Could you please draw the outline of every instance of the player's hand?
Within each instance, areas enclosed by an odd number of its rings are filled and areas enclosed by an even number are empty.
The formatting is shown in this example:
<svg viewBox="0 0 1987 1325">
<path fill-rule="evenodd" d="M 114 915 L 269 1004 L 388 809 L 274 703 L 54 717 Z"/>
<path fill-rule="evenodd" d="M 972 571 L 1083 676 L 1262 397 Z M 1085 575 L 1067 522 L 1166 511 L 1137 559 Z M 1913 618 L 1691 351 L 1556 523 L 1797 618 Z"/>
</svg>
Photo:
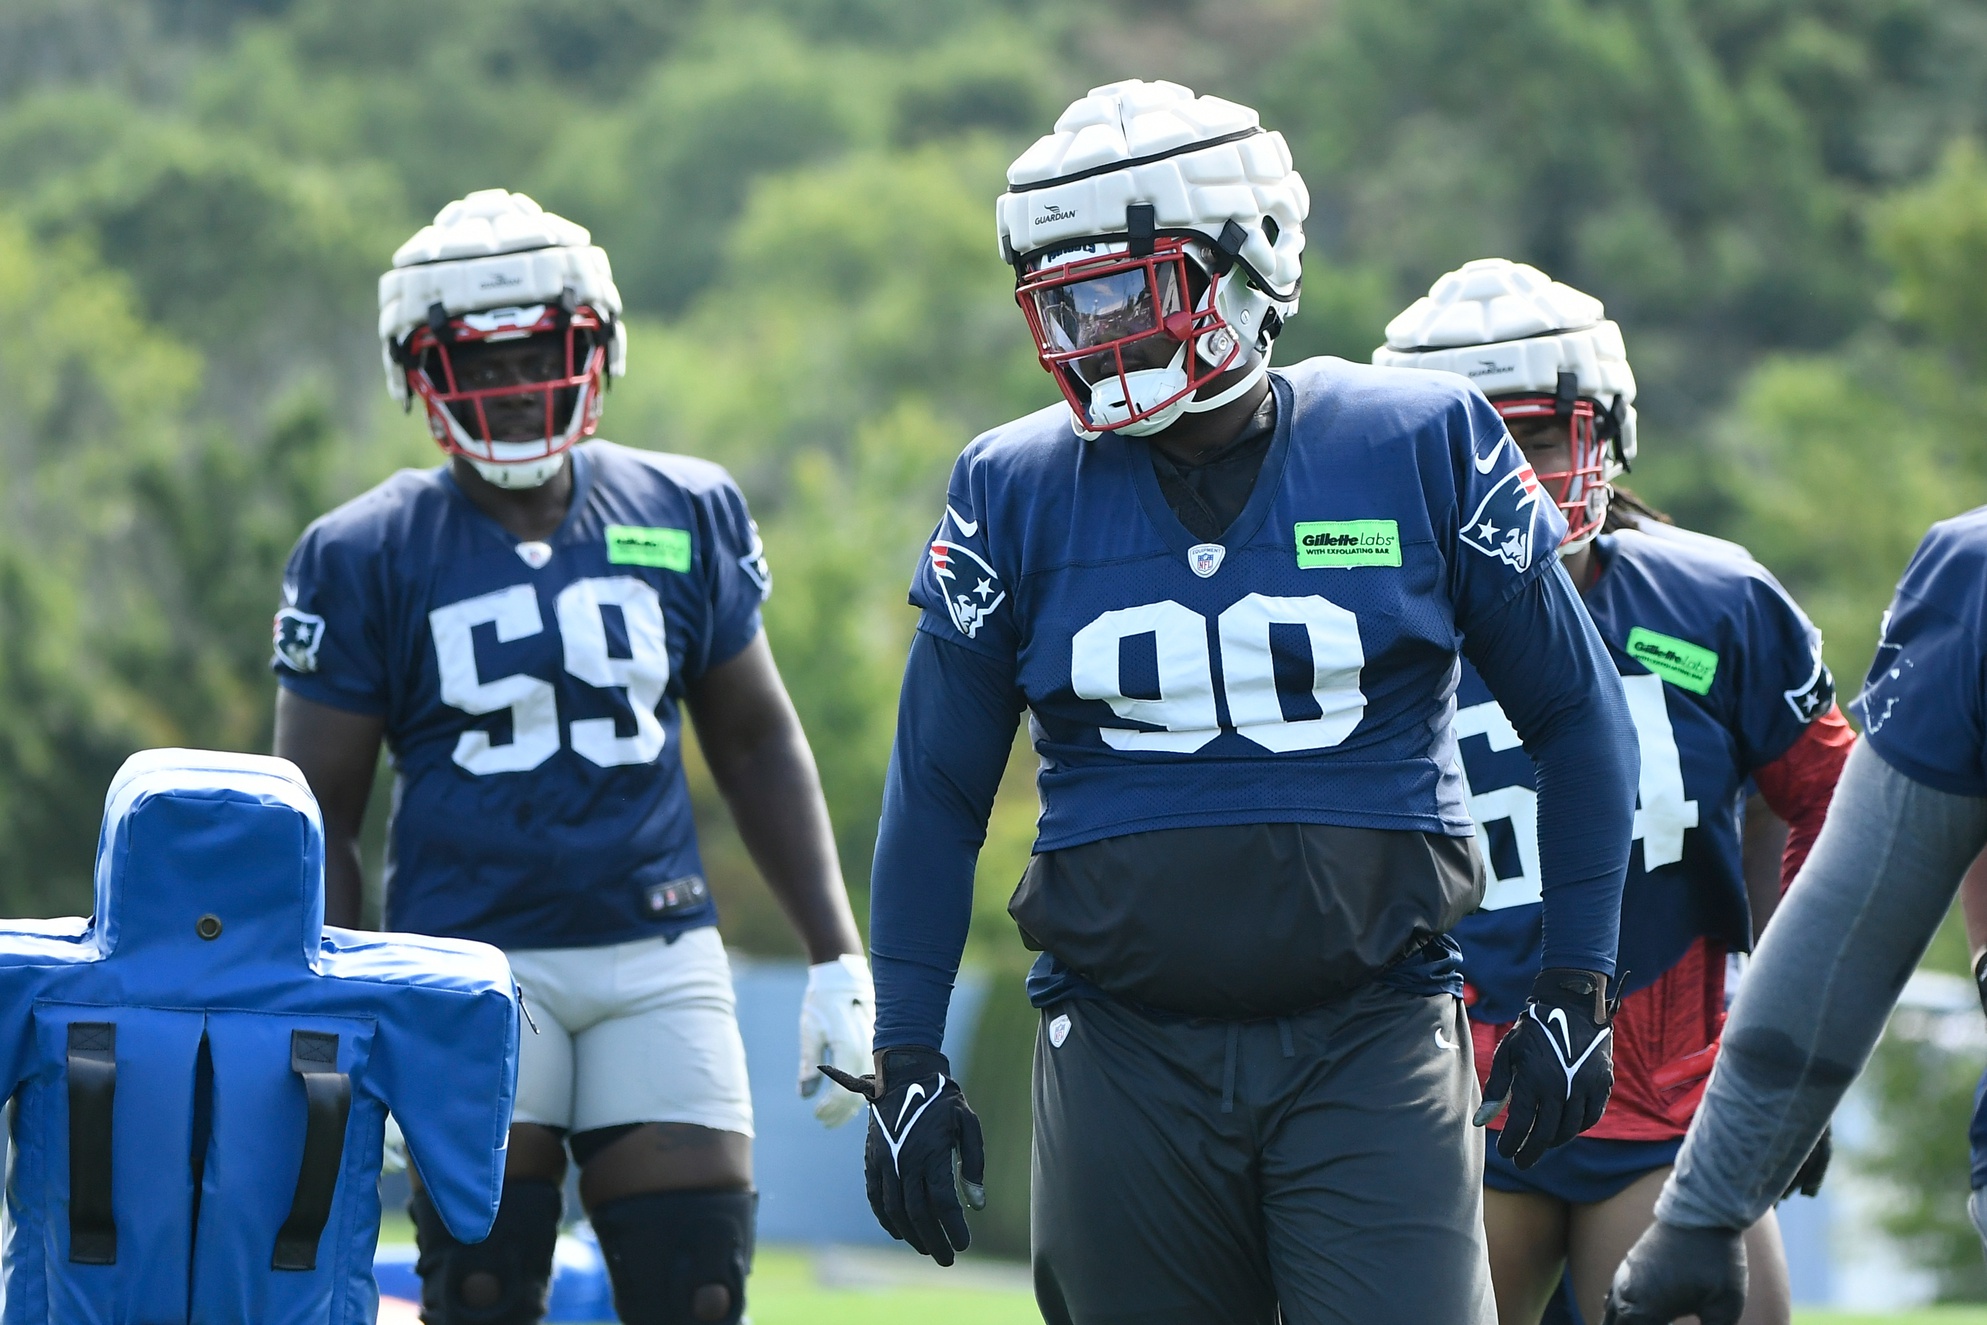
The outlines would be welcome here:
<svg viewBox="0 0 1987 1325">
<path fill-rule="evenodd" d="M 867 964 L 861 955 L 845 954 L 835 960 L 810 966 L 800 1017 L 799 1094 L 812 1099 L 815 1116 L 827 1128 L 839 1127 L 855 1116 L 863 1107 L 863 1097 L 828 1083 L 819 1065 L 826 1064 L 852 1076 L 863 1071 L 870 1064 L 875 1015 L 873 982 Z"/>
<path fill-rule="evenodd" d="M 869 1100 L 871 1118 L 865 1149 L 866 1187 L 871 1206 L 884 1229 L 944 1266 L 971 1242 L 958 1189 L 964 1188 L 965 1203 L 975 1210 L 984 1208 L 984 1147 L 981 1129 L 942 1053 L 925 1048 L 894 1048 L 876 1052 L 876 1073 L 858 1078 L 827 1065 L 821 1069 L 835 1081 Z"/>
<path fill-rule="evenodd" d="M 1784 1201 L 1798 1193 L 1808 1197 L 1817 1197 L 1832 1158 L 1832 1142 L 1831 1127 L 1825 1126 L 1813 1147 L 1780 1199 Z"/>
<path fill-rule="evenodd" d="M 1736 1325 L 1743 1311 L 1747 1288 L 1747 1268 L 1742 1234 L 1739 1230 L 1684 1228 L 1656 1221 L 1635 1242 L 1615 1273 L 1601 1325 L 1668 1325 L 1679 1318 L 1695 1315 L 1702 1325 Z"/>
<path fill-rule="evenodd" d="M 1611 1024 L 1614 1009 L 1607 1001 L 1607 977 L 1591 972 L 1551 968 L 1540 972 L 1523 1014 L 1496 1047 L 1484 1100 L 1473 1121 L 1482 1127 L 1508 1108 L 1497 1151 L 1523 1169 L 1534 1165 L 1549 1148 L 1563 1144 L 1600 1121 L 1612 1089 Z"/>
</svg>

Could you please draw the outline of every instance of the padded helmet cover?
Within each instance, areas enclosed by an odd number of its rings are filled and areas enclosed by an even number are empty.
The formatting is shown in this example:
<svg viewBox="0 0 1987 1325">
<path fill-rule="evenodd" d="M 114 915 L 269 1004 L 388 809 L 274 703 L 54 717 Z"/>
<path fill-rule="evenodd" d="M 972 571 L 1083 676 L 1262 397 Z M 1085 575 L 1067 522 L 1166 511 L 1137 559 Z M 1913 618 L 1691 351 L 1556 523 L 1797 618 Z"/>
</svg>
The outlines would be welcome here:
<svg viewBox="0 0 1987 1325">
<path fill-rule="evenodd" d="M 1385 343 L 1371 355 L 1375 365 L 1450 371 L 1469 377 L 1485 395 L 1555 394 L 1560 373 L 1574 373 L 1579 396 L 1594 400 L 1605 413 L 1620 405 L 1620 459 L 1632 463 L 1636 453 L 1635 383 L 1618 324 L 1606 318 L 1602 301 L 1550 278 L 1534 267 L 1500 258 L 1474 260 L 1438 279 L 1428 293 L 1387 324 Z"/>
<path fill-rule="evenodd" d="M 399 248 L 379 283 L 379 333 L 389 390 L 396 401 L 406 402 L 409 386 L 394 351 L 416 327 L 427 323 L 431 306 L 439 303 L 450 318 L 490 309 L 557 303 L 569 288 L 579 303 L 592 307 L 611 326 L 606 367 L 609 377 L 623 376 L 626 362 L 626 334 L 621 301 L 605 251 L 592 244 L 588 229 L 544 209 L 529 196 L 500 189 L 479 190 L 445 206 L 434 219 Z"/>
<path fill-rule="evenodd" d="M 1231 221 L 1247 232 L 1235 256 L 1249 270 L 1254 285 L 1277 303 L 1284 321 L 1296 310 L 1309 197 L 1281 134 L 1263 130 L 1255 110 L 1172 83 L 1129 80 L 1096 88 L 1065 110 L 1051 133 L 1041 138 L 1008 167 L 1009 188 L 997 202 L 997 227 L 1004 260 L 1013 262 L 1085 239 L 1125 234 L 1127 205 L 1150 203 L 1159 233 L 1192 231 L 1217 245 Z"/>
</svg>

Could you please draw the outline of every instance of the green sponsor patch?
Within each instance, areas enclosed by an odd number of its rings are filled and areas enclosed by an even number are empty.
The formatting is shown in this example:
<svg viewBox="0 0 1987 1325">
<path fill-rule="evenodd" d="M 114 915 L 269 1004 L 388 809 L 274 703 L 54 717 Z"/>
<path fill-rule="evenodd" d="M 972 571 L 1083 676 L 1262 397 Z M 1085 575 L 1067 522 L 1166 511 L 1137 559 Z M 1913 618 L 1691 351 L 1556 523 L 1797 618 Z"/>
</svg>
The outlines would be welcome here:
<svg viewBox="0 0 1987 1325">
<path fill-rule="evenodd" d="M 1627 653 L 1659 677 L 1683 689 L 1702 695 L 1710 691 L 1716 672 L 1719 657 L 1715 651 L 1687 641 L 1636 626 L 1629 633 L 1626 643 Z"/>
<path fill-rule="evenodd" d="M 1365 566 L 1401 566 L 1401 556 L 1397 522 L 1393 520 L 1301 521 L 1294 526 L 1296 558 L 1299 568 L 1335 568 Z"/>
<path fill-rule="evenodd" d="M 609 563 L 655 567 L 678 572 L 688 572 L 692 563 L 692 541 L 689 531 L 675 528 L 608 525 L 605 531 Z"/>
</svg>

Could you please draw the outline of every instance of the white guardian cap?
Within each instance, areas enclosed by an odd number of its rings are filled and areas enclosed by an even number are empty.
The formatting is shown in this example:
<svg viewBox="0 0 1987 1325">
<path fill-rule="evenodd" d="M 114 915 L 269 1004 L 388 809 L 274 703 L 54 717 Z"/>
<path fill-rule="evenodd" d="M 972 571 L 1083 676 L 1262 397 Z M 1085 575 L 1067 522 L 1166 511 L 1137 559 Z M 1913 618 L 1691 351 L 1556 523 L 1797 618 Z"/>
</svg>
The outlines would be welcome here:
<svg viewBox="0 0 1987 1325">
<path fill-rule="evenodd" d="M 626 334 L 609 260 L 583 227 L 545 210 L 524 194 L 489 188 L 449 204 L 398 250 L 379 284 L 379 332 L 390 394 L 407 404 L 417 395 L 426 407 L 431 432 L 446 451 L 466 457 L 486 480 L 503 487 L 537 487 L 560 471 L 565 451 L 597 428 L 606 381 L 625 371 Z M 493 353 L 491 348 L 527 339 L 538 352 Z"/>
<path fill-rule="evenodd" d="M 1606 319 L 1602 301 L 1550 278 L 1532 266 L 1500 258 L 1474 260 L 1438 279 L 1428 292 L 1386 326 L 1386 343 L 1373 352 L 1374 364 L 1456 372 L 1471 379 L 1506 419 L 1551 417 L 1566 420 L 1573 444 L 1570 469 L 1539 474 L 1539 479 L 1555 496 L 1568 521 L 1567 545 L 1580 545 L 1598 532 L 1606 511 L 1612 481 L 1631 466 L 1636 454 L 1635 384 L 1617 323 Z"/>
<path fill-rule="evenodd" d="M 1298 308 L 1308 194 L 1281 135 L 1263 129 L 1254 110 L 1171 83 L 1130 80 L 1094 89 L 1067 109 L 1054 127 L 1008 168 L 1008 188 L 996 205 L 1001 256 L 1017 270 L 1017 296 L 1045 367 L 1056 379 L 1085 437 L 1112 430 L 1142 436 L 1162 430 L 1186 412 L 1209 411 L 1242 395 L 1266 372 L 1272 340 Z M 1236 367 L 1252 370 L 1211 399 L 1196 396 L 1201 388 Z"/>
</svg>

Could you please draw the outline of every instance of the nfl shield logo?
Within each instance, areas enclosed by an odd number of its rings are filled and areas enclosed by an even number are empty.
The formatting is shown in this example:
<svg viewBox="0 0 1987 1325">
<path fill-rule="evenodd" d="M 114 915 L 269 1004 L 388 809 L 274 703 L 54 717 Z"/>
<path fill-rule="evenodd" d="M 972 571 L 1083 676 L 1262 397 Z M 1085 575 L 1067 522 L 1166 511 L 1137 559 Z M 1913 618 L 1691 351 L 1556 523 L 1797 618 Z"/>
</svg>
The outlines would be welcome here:
<svg viewBox="0 0 1987 1325">
<path fill-rule="evenodd" d="M 1225 547 L 1217 543 L 1203 543 L 1190 548 L 1187 554 L 1190 567 L 1199 578 L 1211 578 L 1218 570 L 1225 556 Z"/>
</svg>

